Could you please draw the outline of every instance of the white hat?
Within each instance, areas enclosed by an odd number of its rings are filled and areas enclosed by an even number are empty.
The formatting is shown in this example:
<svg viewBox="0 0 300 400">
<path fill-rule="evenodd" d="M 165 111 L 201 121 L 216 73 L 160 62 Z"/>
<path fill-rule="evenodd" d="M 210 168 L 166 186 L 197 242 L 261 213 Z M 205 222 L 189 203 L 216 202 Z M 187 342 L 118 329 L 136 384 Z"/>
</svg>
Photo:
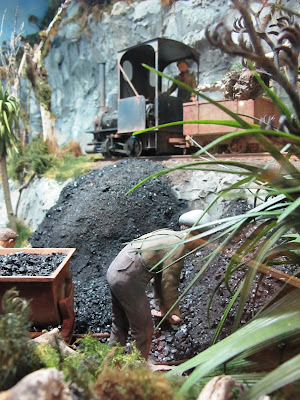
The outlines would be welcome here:
<svg viewBox="0 0 300 400">
<path fill-rule="evenodd" d="M 183 214 L 179 217 L 179 224 L 182 225 L 191 226 L 195 225 L 199 229 L 200 226 L 204 224 L 211 222 L 211 218 L 207 212 L 203 216 L 204 211 L 199 209 L 197 210 L 192 210 Z M 206 227 L 208 228 L 204 228 L 204 230 L 210 229 L 210 227 Z"/>
</svg>

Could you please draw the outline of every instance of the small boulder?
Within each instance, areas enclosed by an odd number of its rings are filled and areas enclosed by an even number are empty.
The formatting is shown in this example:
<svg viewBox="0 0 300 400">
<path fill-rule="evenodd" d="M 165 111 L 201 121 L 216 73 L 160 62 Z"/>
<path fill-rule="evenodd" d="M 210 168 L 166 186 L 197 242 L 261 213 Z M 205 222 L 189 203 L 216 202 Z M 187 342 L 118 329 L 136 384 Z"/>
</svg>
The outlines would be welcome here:
<svg viewBox="0 0 300 400">
<path fill-rule="evenodd" d="M 54 368 L 48 368 L 46 369 L 41 369 L 31 373 L 26 376 L 10 389 L 1 393 L 0 394 L 0 400 L 30 400 L 34 399 L 43 400 L 48 400 L 52 399 L 61 400 L 72 400 L 72 396 L 68 386 L 64 381 L 64 377 L 63 373 Z"/>
</svg>

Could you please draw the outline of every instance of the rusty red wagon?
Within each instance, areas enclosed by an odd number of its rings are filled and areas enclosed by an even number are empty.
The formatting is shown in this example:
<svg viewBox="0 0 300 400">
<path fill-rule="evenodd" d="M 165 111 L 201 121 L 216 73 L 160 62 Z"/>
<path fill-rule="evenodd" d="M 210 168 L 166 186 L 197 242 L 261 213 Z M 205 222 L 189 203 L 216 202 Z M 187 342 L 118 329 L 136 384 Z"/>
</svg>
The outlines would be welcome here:
<svg viewBox="0 0 300 400">
<path fill-rule="evenodd" d="M 20 275 L 14 276 L 0 276 L 0 314 L 2 311 L 2 298 L 5 292 L 13 287 L 19 291 L 19 296 L 30 301 L 30 305 L 32 312 L 32 324 L 41 331 L 49 326 L 61 326 L 61 335 L 66 342 L 70 344 L 75 327 L 74 294 L 74 285 L 72 282 L 72 276 L 69 265 L 69 261 L 76 249 L 72 248 L 10 248 L 6 249 L 0 249 L 0 255 L 11 254 L 21 252 L 42 255 L 56 253 L 62 253 L 66 255 L 62 262 L 58 266 L 49 276 L 24 276 Z M 32 337 L 38 336 L 42 332 L 31 332 L 28 334 Z"/>
</svg>

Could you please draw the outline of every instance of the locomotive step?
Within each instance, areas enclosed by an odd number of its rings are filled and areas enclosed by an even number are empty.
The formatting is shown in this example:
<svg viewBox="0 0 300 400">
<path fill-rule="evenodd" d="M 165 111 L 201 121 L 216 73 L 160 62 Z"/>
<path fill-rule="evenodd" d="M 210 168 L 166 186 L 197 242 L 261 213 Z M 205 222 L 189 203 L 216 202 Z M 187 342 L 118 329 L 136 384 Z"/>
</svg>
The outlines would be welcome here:
<svg viewBox="0 0 300 400">
<path fill-rule="evenodd" d="M 179 138 L 173 137 L 175 138 L 169 138 L 168 141 L 170 144 L 179 144 L 183 145 L 184 144 L 185 146 L 186 140 L 185 138 Z"/>
</svg>

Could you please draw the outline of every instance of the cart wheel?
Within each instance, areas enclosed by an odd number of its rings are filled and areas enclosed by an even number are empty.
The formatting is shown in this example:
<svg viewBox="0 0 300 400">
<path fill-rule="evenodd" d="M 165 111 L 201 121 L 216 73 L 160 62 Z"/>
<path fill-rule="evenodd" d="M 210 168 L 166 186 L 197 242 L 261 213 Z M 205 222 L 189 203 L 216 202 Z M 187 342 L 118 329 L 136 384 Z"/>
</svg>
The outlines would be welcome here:
<svg viewBox="0 0 300 400">
<path fill-rule="evenodd" d="M 232 139 L 228 146 L 230 153 L 235 154 L 245 153 L 247 146 L 247 142 L 242 138 L 235 138 L 233 139 Z"/>
<path fill-rule="evenodd" d="M 219 147 L 220 146 L 216 145 L 214 146 L 208 150 L 207 151 L 208 153 L 213 154 L 217 154 L 219 151 Z M 213 141 L 205 141 L 202 145 L 202 147 L 204 147 L 208 144 L 212 142 Z"/>
<path fill-rule="evenodd" d="M 100 148 L 101 150 L 101 152 L 104 158 L 111 158 L 112 156 L 112 151 L 110 139 L 106 138 L 103 143 L 102 143 Z"/>
<path fill-rule="evenodd" d="M 141 155 L 142 151 L 142 144 L 140 141 L 140 140 L 133 136 L 131 136 L 127 141 L 125 144 L 125 149 L 127 157 L 128 156 L 134 157 L 138 157 Z"/>
</svg>

